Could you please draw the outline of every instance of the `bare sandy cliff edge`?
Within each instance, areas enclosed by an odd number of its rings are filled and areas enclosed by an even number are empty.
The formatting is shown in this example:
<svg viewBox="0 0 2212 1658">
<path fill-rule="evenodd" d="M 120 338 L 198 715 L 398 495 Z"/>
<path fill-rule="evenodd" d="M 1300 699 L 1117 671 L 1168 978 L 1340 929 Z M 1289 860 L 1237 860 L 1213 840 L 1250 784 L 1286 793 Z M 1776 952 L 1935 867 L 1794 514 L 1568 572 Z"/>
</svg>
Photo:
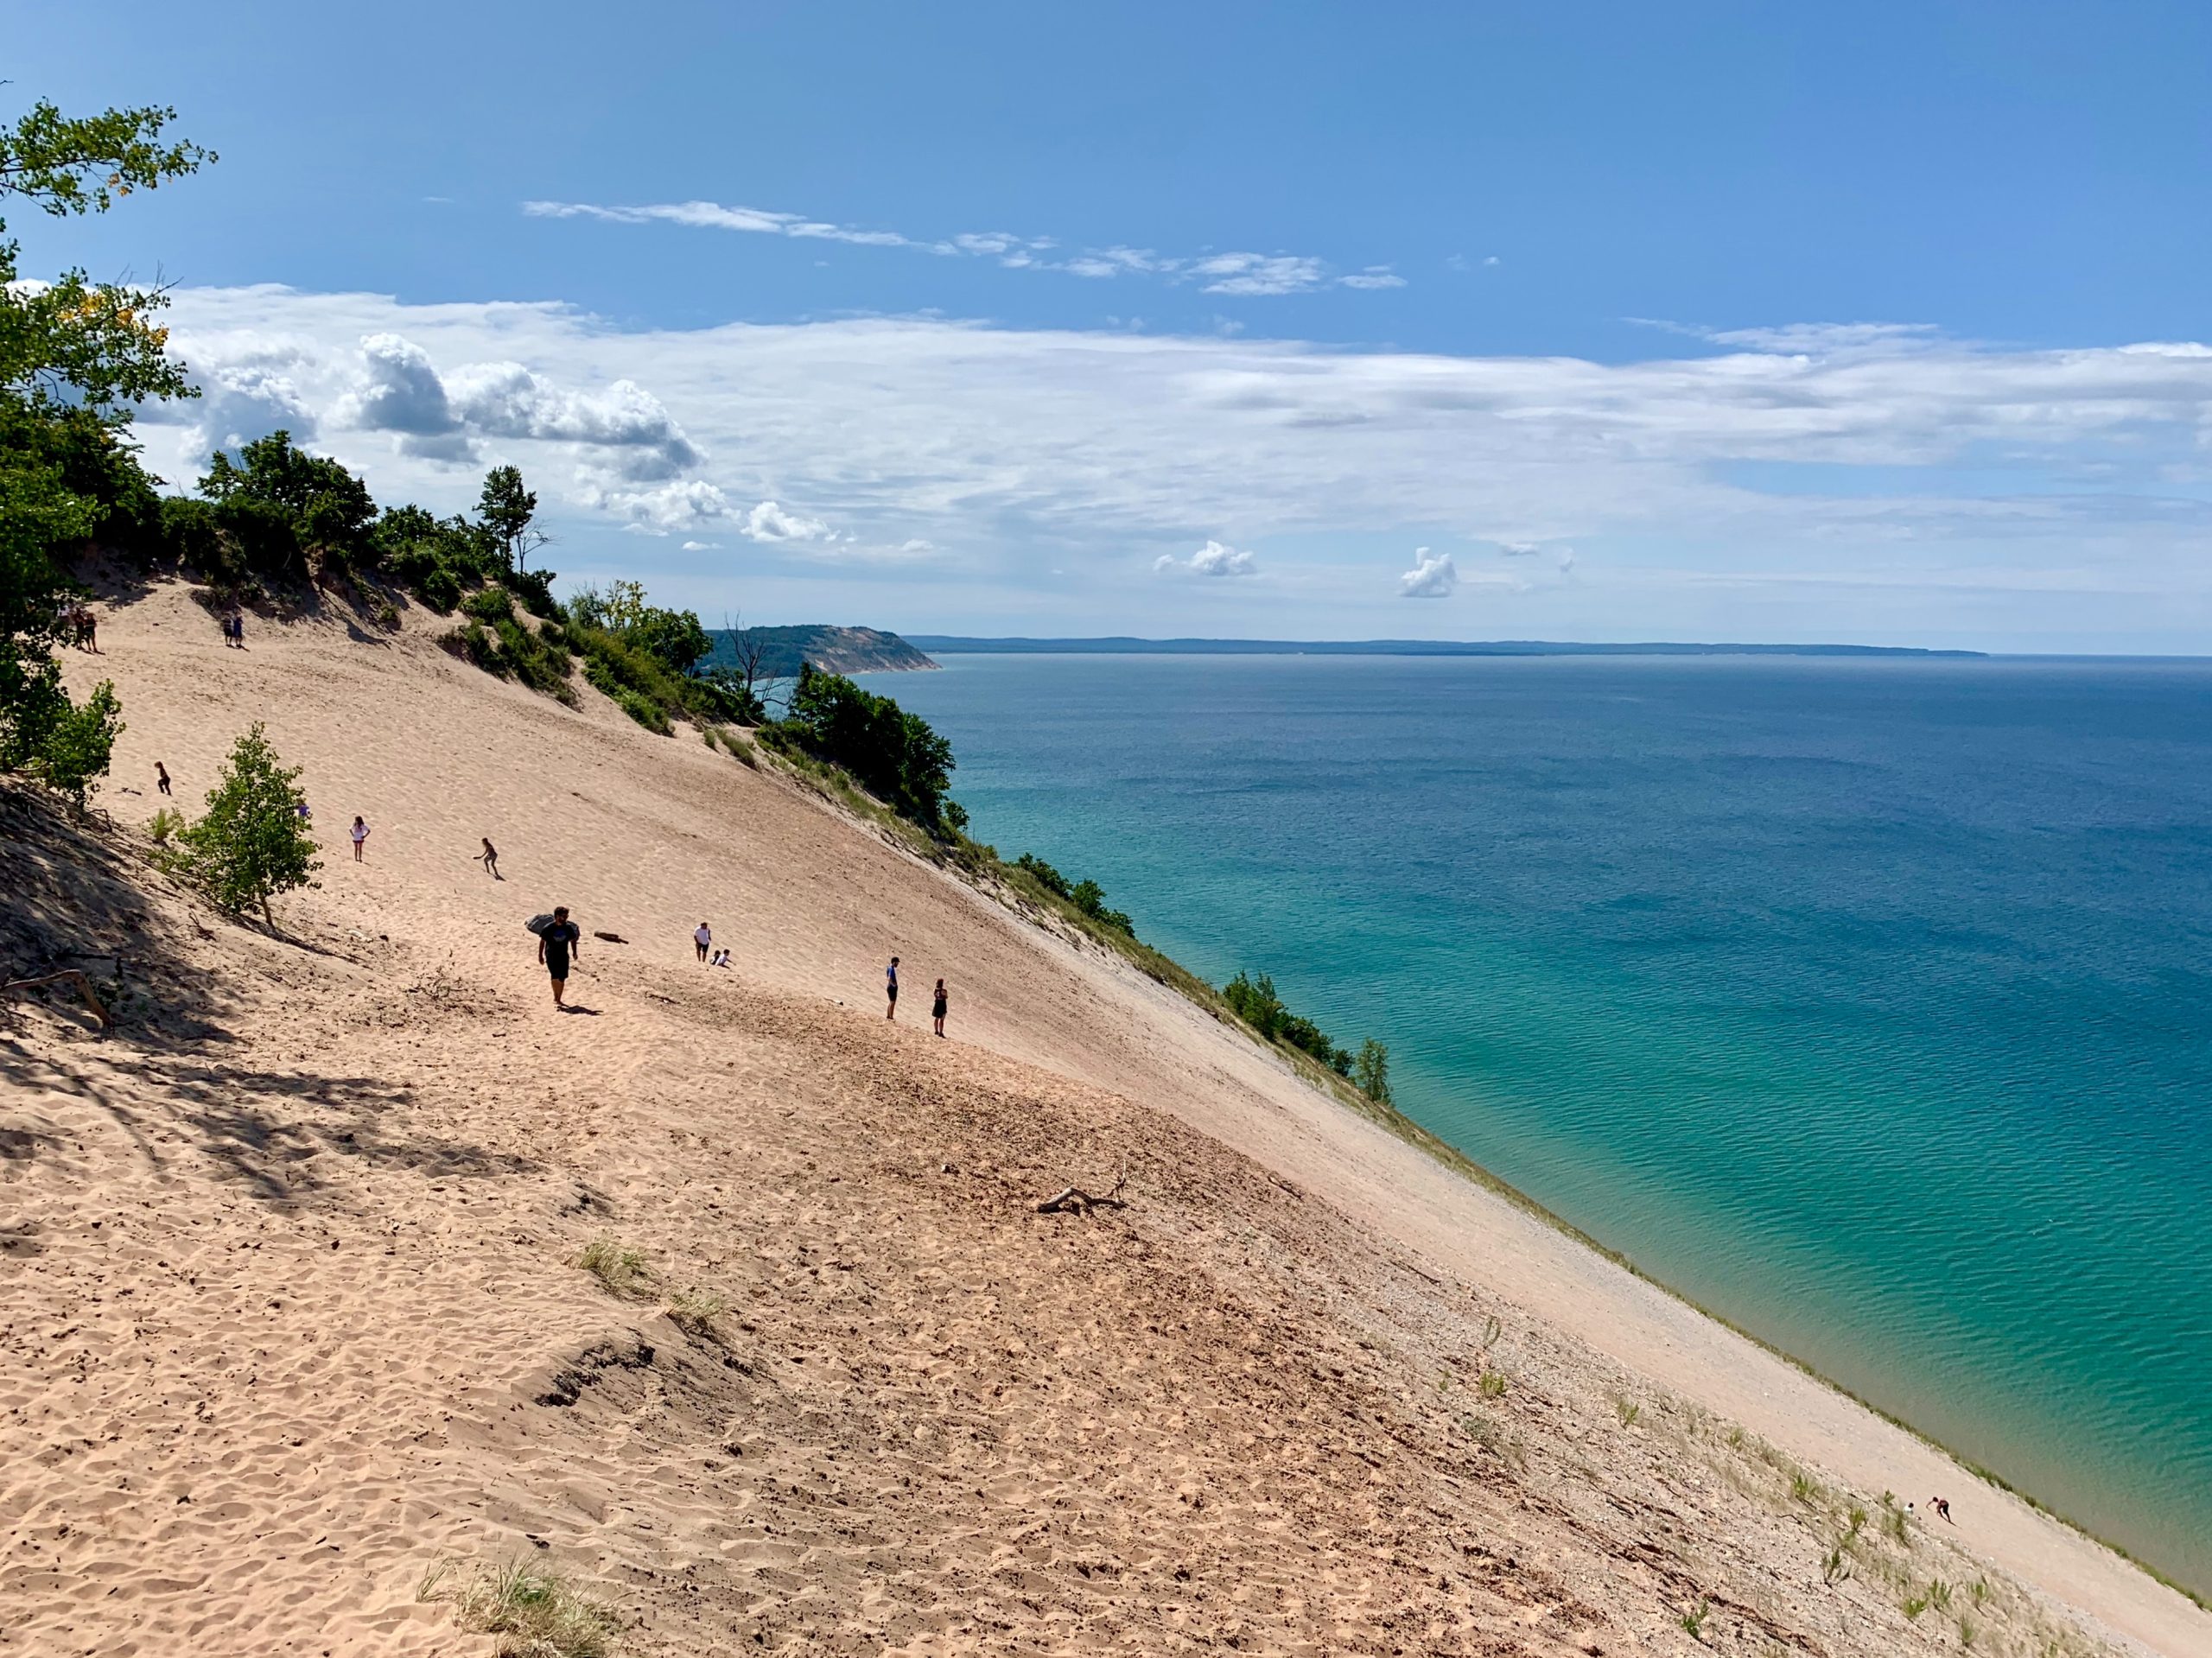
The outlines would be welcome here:
<svg viewBox="0 0 2212 1658">
<path fill-rule="evenodd" d="M 80 835 L 38 797 L 0 788 L 1 952 L 121 981 L 111 1035 L 59 995 L 0 1006 L 0 1653 L 474 1654 L 497 1645 L 417 1588 L 439 1560 L 546 1562 L 614 1609 L 621 1652 L 1526 1654 L 1809 1654 L 2212 1652 L 2212 1617 L 2114 1556 L 1307 1087 L 1275 1058 L 1115 958 L 1029 924 L 766 770 L 641 729 L 588 689 L 573 712 L 446 657 L 419 612 L 392 635 L 340 613 L 253 629 L 233 652 L 181 587 L 162 586 L 103 617 L 101 657 L 70 657 L 73 686 L 112 676 L 130 721 L 103 801 L 118 829 Z M 256 719 L 303 778 L 327 846 L 320 890 L 279 900 L 280 938 L 217 918 L 145 858 L 156 758 L 195 810 L 232 740 Z M 524 920 L 561 902 L 585 928 L 572 1014 L 553 1012 Z M 1040 1215 L 1040 1197 L 1126 1177 L 1126 1208 Z M 594 1238 L 638 1257 L 630 1282 L 575 1264 Z M 896 952 L 910 991 L 895 1025 L 881 1017 L 880 968 Z M 951 981 L 950 1040 L 929 1035 L 925 986 Z M 689 934 L 704 918 L 736 969 L 697 966 Z M 1955 1528 L 1882 1504 L 1949 1495 Z M 358 866 L 339 829 L 359 812 L 372 832 Z M 499 847 L 502 882 L 472 861 L 486 835 Z"/>
</svg>

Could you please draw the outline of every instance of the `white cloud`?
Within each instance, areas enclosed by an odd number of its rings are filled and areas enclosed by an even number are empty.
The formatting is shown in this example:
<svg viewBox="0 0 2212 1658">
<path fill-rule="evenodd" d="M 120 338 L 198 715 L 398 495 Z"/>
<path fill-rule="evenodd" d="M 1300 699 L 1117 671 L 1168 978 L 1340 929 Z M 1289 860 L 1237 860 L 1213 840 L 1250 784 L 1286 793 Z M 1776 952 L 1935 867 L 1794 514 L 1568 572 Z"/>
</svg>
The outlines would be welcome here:
<svg viewBox="0 0 2212 1658">
<path fill-rule="evenodd" d="M 663 536 L 697 527 L 707 521 L 724 516 L 728 509 L 727 499 L 720 487 L 701 480 L 677 480 L 644 488 L 607 486 L 587 478 L 580 479 L 579 499 L 584 505 L 620 518 L 627 528 L 644 533 Z"/>
<path fill-rule="evenodd" d="M 822 521 L 786 511 L 775 500 L 763 500 L 751 509 L 740 528 L 740 533 L 754 541 L 776 543 L 831 541 L 836 538 L 830 526 Z"/>
<path fill-rule="evenodd" d="M 1268 296 L 1309 292 L 1332 283 L 1352 289 L 1383 289 L 1407 285 L 1388 265 L 1370 265 L 1358 272 L 1332 277 L 1326 262 L 1313 257 L 1232 251 L 1186 258 L 1162 256 L 1151 250 L 1117 245 L 1086 250 L 1061 257 L 1046 257 L 1059 245 L 1054 238 L 995 231 L 957 233 L 948 238 L 923 238 L 887 230 L 869 230 L 807 219 L 804 215 L 702 200 L 629 206 L 528 200 L 520 207 L 527 216 L 559 219 L 580 219 L 623 225 L 666 224 L 783 237 L 914 250 L 945 256 L 994 258 L 1007 269 L 1050 270 L 1100 281 L 1128 275 L 1202 282 L 1203 292 L 1242 296 Z"/>
<path fill-rule="evenodd" d="M 213 446 L 282 427 L 365 473 L 378 496 L 454 510 L 474 500 L 475 478 L 407 444 L 440 437 L 440 408 L 491 459 L 524 466 L 567 547 L 587 547 L 593 523 L 692 535 L 719 517 L 731 536 L 762 502 L 839 540 L 747 539 L 769 567 L 927 540 L 958 552 L 913 562 L 925 577 L 1001 594 L 1047 569 L 1124 570 L 1130 544 L 1178 545 L 1193 523 L 1229 524 L 1271 550 L 1295 537 L 1303 591 L 1362 603 L 1354 546 L 1377 535 L 1446 544 L 1502 533 L 1541 549 L 1527 559 L 1481 554 L 1465 586 L 1604 542 L 1606 555 L 1530 595 L 1582 606 L 1554 625 L 1619 613 L 1624 629 L 1661 624 L 1626 588 L 1638 566 L 1677 594 L 1804 565 L 1903 595 L 1942 569 L 2014 570 L 2020 592 L 2164 587 L 2166 615 L 2212 617 L 2212 353 L 2196 343 L 2002 350 L 1907 330 L 1808 352 L 1805 333 L 1761 330 L 1758 344 L 1688 346 L 1636 361 L 1341 350 L 1252 337 L 1008 329 L 915 317 L 623 332 L 558 303 L 403 305 L 387 297 L 257 289 L 177 290 L 173 340 L 209 396 L 144 411 L 137 429 L 156 471 L 188 485 Z M 1901 595 L 1892 615 L 1926 615 Z"/>
<path fill-rule="evenodd" d="M 1154 561 L 1154 569 L 1159 572 L 1178 571 L 1209 577 L 1230 577 L 1255 575 L 1259 574 L 1255 555 L 1249 550 L 1234 549 L 1217 541 L 1209 539 L 1203 547 L 1182 561 L 1169 555 L 1161 555 Z"/>
<path fill-rule="evenodd" d="M 1415 549 L 1415 568 L 1400 576 L 1400 597 L 1414 599 L 1440 599 L 1450 596 L 1459 583 L 1459 575 L 1450 554 L 1433 555 L 1427 547 Z"/>
<path fill-rule="evenodd" d="M 695 540 L 686 540 L 681 543 L 681 550 L 693 552 L 719 549 L 722 543 L 716 542 L 711 542 Z"/>
<path fill-rule="evenodd" d="M 1202 292 L 1244 295 L 1274 295 L 1312 291 L 1323 282 L 1325 269 L 1321 261 L 1306 257 L 1231 252 L 1211 256 L 1193 262 L 1190 269 L 1195 276 L 1206 279 Z"/>
<path fill-rule="evenodd" d="M 1509 557 L 1529 557 L 1537 556 L 1541 549 L 1538 543 L 1532 542 L 1516 541 L 1499 543 L 1501 555 Z"/>
</svg>

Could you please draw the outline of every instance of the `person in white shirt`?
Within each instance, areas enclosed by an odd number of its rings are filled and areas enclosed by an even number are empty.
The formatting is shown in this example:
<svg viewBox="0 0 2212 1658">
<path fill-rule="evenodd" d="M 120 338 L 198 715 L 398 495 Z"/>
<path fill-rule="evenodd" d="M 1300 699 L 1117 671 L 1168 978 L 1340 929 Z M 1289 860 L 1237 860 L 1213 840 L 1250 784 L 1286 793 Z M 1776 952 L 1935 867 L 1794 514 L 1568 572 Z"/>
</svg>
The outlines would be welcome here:
<svg viewBox="0 0 2212 1658">
<path fill-rule="evenodd" d="M 711 942 L 711 933 L 708 924 L 702 919 L 693 933 L 697 958 L 701 963 L 708 962 Z"/>
</svg>

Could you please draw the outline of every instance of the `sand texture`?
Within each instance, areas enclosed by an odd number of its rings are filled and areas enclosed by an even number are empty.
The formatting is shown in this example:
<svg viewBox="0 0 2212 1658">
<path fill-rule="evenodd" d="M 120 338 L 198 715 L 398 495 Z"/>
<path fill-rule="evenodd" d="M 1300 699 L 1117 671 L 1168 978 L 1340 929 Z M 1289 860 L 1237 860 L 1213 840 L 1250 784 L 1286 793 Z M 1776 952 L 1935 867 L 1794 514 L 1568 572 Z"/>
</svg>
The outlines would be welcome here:
<svg viewBox="0 0 2212 1658">
<path fill-rule="evenodd" d="M 1275 1057 L 1098 950 L 1035 927 L 772 772 L 639 727 L 588 689 L 574 712 L 454 661 L 419 611 L 393 636 L 341 613 L 253 626 L 238 653 L 178 586 L 114 605 L 71 682 L 114 677 L 129 721 L 98 830 L 0 785 L 0 956 L 10 974 L 76 965 L 118 993 L 111 1034 L 56 990 L 0 1006 L 0 1655 L 425 1655 L 497 1650 L 416 1590 L 437 1562 L 549 1562 L 615 1609 L 620 1653 L 1889 1654 L 1997 1653 L 2212 1652 L 2212 1617 L 2133 1567 L 1311 1089 Z M 232 740 L 255 719 L 304 778 L 327 861 L 319 889 L 278 900 L 278 937 L 219 918 L 146 858 L 156 757 L 194 812 Z M 560 901 L 586 930 L 569 1014 L 555 1013 L 523 920 Z M 1951 1497 L 1957 1525 L 1890 1524 L 1884 1492 Z M 1126 1208 L 1039 1215 L 1039 1198 L 1125 1179 Z M 637 1252 L 635 1278 L 611 1286 L 575 1263 L 594 1238 Z M 897 1023 L 882 1018 L 881 966 L 896 951 L 908 990 Z M 703 916 L 736 969 L 699 967 L 689 932 Z M 926 987 L 952 985 L 951 1040 L 930 1036 Z M 373 830 L 358 866 L 341 833 L 357 811 Z M 490 835 L 505 880 L 471 861 Z"/>
</svg>

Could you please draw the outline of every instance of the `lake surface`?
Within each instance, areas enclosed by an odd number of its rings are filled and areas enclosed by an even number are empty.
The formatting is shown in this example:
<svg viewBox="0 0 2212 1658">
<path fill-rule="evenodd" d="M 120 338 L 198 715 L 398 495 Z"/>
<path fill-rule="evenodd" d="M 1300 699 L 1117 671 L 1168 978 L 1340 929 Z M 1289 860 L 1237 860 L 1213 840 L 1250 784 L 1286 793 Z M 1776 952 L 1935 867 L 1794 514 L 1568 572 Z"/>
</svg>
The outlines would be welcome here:
<svg viewBox="0 0 2212 1658">
<path fill-rule="evenodd" d="M 1370 1033 L 1389 1045 L 1399 1102 L 1416 1119 L 1643 1267 L 2202 1591 L 2212 1589 L 2212 662 L 946 656 L 943 673 L 869 677 L 951 738 L 976 837 L 1098 880 L 1144 937 L 1217 983 L 1242 968 L 1271 971 L 1287 1001 L 1348 1047 Z"/>
</svg>

